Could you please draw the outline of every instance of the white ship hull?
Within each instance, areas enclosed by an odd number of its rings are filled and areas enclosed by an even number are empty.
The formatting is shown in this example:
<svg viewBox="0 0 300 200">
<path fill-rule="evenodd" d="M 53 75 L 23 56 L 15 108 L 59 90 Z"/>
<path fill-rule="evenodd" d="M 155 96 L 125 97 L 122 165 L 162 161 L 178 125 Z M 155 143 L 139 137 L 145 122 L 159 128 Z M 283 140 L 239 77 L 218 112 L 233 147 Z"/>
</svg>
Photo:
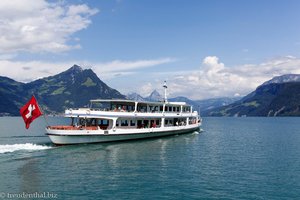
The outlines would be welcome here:
<svg viewBox="0 0 300 200">
<path fill-rule="evenodd" d="M 57 145 L 79 144 L 88 143 L 92 143 L 111 142 L 116 141 L 131 140 L 148 138 L 159 137 L 188 133 L 195 131 L 199 131 L 200 124 L 193 124 L 195 125 L 184 126 L 157 128 L 131 129 L 120 129 L 107 131 L 101 130 L 76 130 L 78 131 L 60 130 L 46 129 L 47 134 L 53 143 Z"/>
</svg>

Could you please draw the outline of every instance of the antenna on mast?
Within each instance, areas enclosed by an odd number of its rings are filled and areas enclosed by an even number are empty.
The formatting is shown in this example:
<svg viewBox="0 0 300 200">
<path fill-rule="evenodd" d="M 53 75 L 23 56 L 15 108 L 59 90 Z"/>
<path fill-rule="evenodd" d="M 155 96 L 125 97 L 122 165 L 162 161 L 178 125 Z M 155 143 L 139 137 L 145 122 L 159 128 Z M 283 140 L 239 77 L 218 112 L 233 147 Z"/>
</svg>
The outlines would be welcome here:
<svg viewBox="0 0 300 200">
<path fill-rule="evenodd" d="M 165 103 L 168 102 L 167 99 L 167 84 L 165 80 L 164 82 L 164 86 L 163 84 L 164 90 L 164 101 Z"/>
</svg>

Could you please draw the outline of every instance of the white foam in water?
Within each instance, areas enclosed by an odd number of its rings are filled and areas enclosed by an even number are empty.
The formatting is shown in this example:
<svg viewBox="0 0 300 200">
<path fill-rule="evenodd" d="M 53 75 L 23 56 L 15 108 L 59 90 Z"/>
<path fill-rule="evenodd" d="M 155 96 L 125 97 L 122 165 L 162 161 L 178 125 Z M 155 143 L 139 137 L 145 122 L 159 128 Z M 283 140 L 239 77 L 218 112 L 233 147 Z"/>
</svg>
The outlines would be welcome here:
<svg viewBox="0 0 300 200">
<path fill-rule="evenodd" d="M 8 144 L 4 145 L 0 145 L 0 154 L 5 153 L 17 151 L 24 150 L 28 151 L 41 150 L 49 149 L 52 147 L 40 145 L 30 143 L 26 143 L 24 144 L 14 144 L 10 145 Z"/>
</svg>

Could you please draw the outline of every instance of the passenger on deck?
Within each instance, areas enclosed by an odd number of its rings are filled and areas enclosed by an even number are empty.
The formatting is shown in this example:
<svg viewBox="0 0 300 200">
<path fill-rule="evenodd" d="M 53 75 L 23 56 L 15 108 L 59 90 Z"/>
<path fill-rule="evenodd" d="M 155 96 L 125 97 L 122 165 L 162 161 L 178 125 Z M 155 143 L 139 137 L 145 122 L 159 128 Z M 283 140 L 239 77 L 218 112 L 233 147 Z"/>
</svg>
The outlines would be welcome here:
<svg viewBox="0 0 300 200">
<path fill-rule="evenodd" d="M 152 128 L 156 128 L 156 123 L 154 121 L 151 126 Z"/>
</svg>

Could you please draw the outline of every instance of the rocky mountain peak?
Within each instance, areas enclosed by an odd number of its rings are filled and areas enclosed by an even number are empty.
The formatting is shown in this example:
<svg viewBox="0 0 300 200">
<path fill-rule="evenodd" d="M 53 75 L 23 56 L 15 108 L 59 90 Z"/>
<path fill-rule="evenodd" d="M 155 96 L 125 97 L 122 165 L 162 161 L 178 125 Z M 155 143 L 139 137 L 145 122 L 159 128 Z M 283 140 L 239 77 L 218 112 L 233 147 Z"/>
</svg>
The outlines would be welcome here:
<svg viewBox="0 0 300 200">
<path fill-rule="evenodd" d="M 80 72 L 84 70 L 78 65 L 74 64 L 70 69 L 72 69 L 73 71 L 77 71 Z"/>
<path fill-rule="evenodd" d="M 132 100 L 141 101 L 148 101 L 155 102 L 162 101 L 163 99 L 163 98 L 157 90 L 153 90 L 155 91 L 152 91 L 150 95 L 147 97 L 143 97 L 137 93 L 131 93 L 127 95 L 127 98 Z"/>
<path fill-rule="evenodd" d="M 162 101 L 163 99 L 163 98 L 157 90 L 154 90 L 147 99 L 150 101 Z"/>
<path fill-rule="evenodd" d="M 127 97 L 128 99 L 136 101 L 145 101 L 145 100 L 142 96 L 137 93 L 134 92 L 127 95 Z"/>
<path fill-rule="evenodd" d="M 72 74 L 77 74 L 82 72 L 83 71 L 82 67 L 81 67 L 78 65 L 74 64 L 72 67 L 65 71 L 65 73 Z"/>
</svg>

